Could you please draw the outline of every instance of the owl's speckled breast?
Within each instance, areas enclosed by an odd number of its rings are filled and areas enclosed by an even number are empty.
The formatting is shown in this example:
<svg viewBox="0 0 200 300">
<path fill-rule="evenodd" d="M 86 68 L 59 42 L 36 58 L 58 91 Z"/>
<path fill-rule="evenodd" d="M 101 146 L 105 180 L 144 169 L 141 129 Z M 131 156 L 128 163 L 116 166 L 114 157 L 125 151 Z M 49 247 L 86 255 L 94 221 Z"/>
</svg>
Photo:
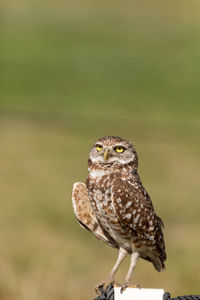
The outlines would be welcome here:
<svg viewBox="0 0 200 300">
<path fill-rule="evenodd" d="M 88 189 L 89 195 L 90 200 L 94 211 L 102 215 L 106 215 L 109 219 L 114 212 L 114 208 L 112 204 L 111 195 L 111 190 L 112 182 L 110 176 L 106 175 L 100 176 L 93 178 L 89 174 L 88 179 L 86 184 Z"/>
<path fill-rule="evenodd" d="M 111 172 L 105 173 L 107 172 L 96 171 L 98 172 L 90 172 L 87 178 L 86 184 L 88 191 L 89 196 L 93 210 L 99 222 L 103 227 L 110 235 L 110 236 L 120 244 L 121 244 L 120 239 L 130 239 L 131 236 L 130 233 L 123 229 L 120 225 L 113 205 L 112 198 L 112 191 L 113 181 L 119 176 L 119 172 Z"/>
</svg>

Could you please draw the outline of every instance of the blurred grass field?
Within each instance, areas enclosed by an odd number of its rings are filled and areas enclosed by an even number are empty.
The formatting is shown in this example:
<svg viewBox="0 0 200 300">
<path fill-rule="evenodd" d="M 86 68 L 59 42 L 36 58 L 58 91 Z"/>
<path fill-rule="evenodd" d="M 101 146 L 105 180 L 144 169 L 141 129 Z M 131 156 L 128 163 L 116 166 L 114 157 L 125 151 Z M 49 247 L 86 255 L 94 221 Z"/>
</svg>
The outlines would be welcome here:
<svg viewBox="0 0 200 300">
<path fill-rule="evenodd" d="M 94 298 L 93 285 L 103 280 L 115 262 L 117 251 L 108 247 L 79 227 L 74 216 L 71 201 L 72 184 L 76 181 L 84 181 L 87 174 L 87 156 L 92 143 L 99 137 L 107 135 L 118 135 L 131 140 L 136 147 L 139 157 L 139 171 L 141 178 L 153 201 L 157 213 L 163 218 L 165 225 L 165 236 L 168 258 L 165 272 L 159 275 L 148 262 L 139 261 L 133 279 L 143 287 L 162 287 L 173 295 L 200 294 L 200 234 L 200 187 L 199 183 L 200 155 L 200 1 L 131 1 L 124 2 L 116 1 L 33 1 L 3 1 L 1 9 L 0 98 L 0 189 L 1 193 L 0 228 L 0 299 L 5 300 L 60 300 L 69 299 L 86 300 Z M 128 258 L 117 275 L 117 279 L 122 280 L 128 268 Z"/>
</svg>

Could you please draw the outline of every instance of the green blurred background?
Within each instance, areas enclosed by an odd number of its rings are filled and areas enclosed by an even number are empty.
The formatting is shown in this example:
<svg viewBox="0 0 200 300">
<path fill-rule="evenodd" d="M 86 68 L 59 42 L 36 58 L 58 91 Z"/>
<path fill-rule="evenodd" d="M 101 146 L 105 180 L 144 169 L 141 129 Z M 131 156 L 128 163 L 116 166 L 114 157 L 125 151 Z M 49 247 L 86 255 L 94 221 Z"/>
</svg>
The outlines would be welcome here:
<svg viewBox="0 0 200 300">
<path fill-rule="evenodd" d="M 73 181 L 84 181 L 87 174 L 87 157 L 91 145 L 97 138 L 107 135 L 118 135 L 131 140 L 139 153 L 139 172 L 144 185 L 150 194 L 157 212 L 165 222 L 165 235 L 168 258 L 165 272 L 159 275 L 148 262 L 139 261 L 133 279 L 143 287 L 163 288 L 174 296 L 192 293 L 200 294 L 200 197 L 199 173 L 200 165 L 200 6 L 199 0 L 155 1 L 118 1 L 70 0 L 66 1 L 24 0 L 5 0 L 1 3 L 0 101 L 0 189 L 1 193 L 0 228 L 0 299 L 7 300 L 62 300 L 67 299 L 88 300 L 94 297 L 93 286 L 105 278 L 115 262 L 117 251 L 100 242 L 78 226 L 74 216 L 71 201 L 71 192 Z M 128 268 L 129 258 L 119 272 L 117 279 L 122 280 Z"/>
</svg>

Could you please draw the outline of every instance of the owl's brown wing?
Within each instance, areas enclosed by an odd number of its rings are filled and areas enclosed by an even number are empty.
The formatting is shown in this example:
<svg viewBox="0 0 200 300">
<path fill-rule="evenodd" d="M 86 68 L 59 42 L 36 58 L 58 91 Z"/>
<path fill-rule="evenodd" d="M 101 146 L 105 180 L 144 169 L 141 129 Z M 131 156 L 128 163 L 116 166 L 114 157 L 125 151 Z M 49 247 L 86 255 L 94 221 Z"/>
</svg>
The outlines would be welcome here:
<svg viewBox="0 0 200 300">
<path fill-rule="evenodd" d="M 117 246 L 109 239 L 105 236 L 104 232 L 99 223 L 92 209 L 89 198 L 85 183 L 78 182 L 74 183 L 72 193 L 72 200 L 74 211 L 75 214 L 78 221 L 81 226 L 82 227 L 88 230 L 92 233 L 99 239 L 113 247 Z"/>
<path fill-rule="evenodd" d="M 162 222 L 160 218 L 155 214 L 151 200 L 149 196 L 142 185 L 137 174 L 136 173 L 132 180 L 118 177 L 116 178 L 112 188 L 112 199 L 118 219 L 122 227 L 129 232 L 132 233 L 135 238 L 134 244 L 136 248 L 138 247 L 143 250 L 142 254 L 145 259 L 152 261 L 155 267 L 159 271 L 165 268 L 164 263 L 166 259 L 165 246 L 162 229 Z"/>
</svg>

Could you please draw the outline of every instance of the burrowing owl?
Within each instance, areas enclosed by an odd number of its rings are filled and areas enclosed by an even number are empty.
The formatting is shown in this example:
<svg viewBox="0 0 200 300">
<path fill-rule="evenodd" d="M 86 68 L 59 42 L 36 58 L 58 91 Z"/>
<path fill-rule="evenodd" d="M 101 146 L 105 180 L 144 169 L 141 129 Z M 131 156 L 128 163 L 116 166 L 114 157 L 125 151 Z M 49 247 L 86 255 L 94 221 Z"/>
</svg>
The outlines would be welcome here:
<svg viewBox="0 0 200 300">
<path fill-rule="evenodd" d="M 164 262 L 166 259 L 165 246 L 162 229 L 163 223 L 161 219 L 156 215 L 150 197 L 143 186 L 137 171 L 138 165 L 138 159 L 136 151 L 131 143 L 119 137 L 113 136 L 108 136 L 98 140 L 92 147 L 89 155 L 88 164 L 89 173 L 85 184 L 79 182 L 74 184 L 72 198 L 75 215 L 82 226 L 90 231 L 98 238 L 102 240 L 111 246 L 119 249 L 119 253 L 117 261 L 106 280 L 103 287 L 114 281 L 115 272 L 128 253 L 131 255 L 131 262 L 123 287 L 125 288 L 130 285 L 131 277 L 137 261 L 139 257 L 151 262 L 157 271 L 162 271 L 165 267 Z"/>
</svg>

